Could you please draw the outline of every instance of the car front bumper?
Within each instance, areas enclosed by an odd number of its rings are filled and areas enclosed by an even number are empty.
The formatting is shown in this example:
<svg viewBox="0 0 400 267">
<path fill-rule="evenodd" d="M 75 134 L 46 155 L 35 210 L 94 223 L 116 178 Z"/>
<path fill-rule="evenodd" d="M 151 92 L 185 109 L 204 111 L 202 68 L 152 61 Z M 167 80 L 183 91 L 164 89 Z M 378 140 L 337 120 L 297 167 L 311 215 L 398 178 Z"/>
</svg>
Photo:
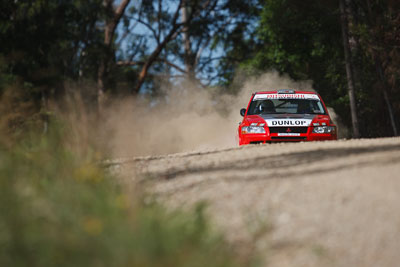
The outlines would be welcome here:
<svg viewBox="0 0 400 267">
<path fill-rule="evenodd" d="M 337 133 L 331 134 L 319 134 L 315 133 L 293 134 L 294 135 L 288 134 L 283 134 L 285 135 L 275 133 L 257 134 L 244 134 L 242 133 L 239 137 L 239 145 L 254 144 L 262 143 L 285 142 L 290 142 L 313 141 L 337 140 Z"/>
</svg>

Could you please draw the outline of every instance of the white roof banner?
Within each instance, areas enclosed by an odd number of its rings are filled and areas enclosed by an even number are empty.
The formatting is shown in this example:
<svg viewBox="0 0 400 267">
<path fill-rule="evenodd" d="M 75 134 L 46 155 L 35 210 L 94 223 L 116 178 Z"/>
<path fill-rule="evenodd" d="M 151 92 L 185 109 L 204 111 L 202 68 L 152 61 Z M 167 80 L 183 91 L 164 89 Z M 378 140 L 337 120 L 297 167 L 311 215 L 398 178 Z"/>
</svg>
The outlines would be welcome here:
<svg viewBox="0 0 400 267">
<path fill-rule="evenodd" d="M 319 99 L 318 95 L 314 94 L 256 94 L 253 99 L 254 102 L 254 100 L 273 99 L 312 99 L 319 100 Z"/>
</svg>

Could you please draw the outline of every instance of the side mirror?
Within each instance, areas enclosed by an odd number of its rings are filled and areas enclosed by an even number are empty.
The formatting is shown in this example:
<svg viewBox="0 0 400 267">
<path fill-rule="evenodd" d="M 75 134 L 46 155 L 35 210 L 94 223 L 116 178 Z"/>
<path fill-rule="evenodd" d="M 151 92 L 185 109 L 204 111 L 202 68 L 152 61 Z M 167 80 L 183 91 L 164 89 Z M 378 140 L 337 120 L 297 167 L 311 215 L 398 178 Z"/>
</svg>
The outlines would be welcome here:
<svg viewBox="0 0 400 267">
<path fill-rule="evenodd" d="M 246 112 L 246 109 L 244 108 L 243 107 L 240 111 L 240 115 L 244 117 Z"/>
</svg>

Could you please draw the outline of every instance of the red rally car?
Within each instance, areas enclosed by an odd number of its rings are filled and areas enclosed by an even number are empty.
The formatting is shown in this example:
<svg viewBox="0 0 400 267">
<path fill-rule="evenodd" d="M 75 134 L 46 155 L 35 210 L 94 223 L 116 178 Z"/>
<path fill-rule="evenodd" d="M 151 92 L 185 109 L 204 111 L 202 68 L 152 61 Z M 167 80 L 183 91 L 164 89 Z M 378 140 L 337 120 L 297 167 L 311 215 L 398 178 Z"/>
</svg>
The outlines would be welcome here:
<svg viewBox="0 0 400 267">
<path fill-rule="evenodd" d="M 337 140 L 337 133 L 336 128 L 329 115 L 324 103 L 318 94 L 314 92 L 299 91 L 291 90 L 279 90 L 275 91 L 258 92 L 253 94 L 247 107 L 240 110 L 240 114 L 244 117 L 238 128 L 239 145 L 276 142 L 303 141 Z"/>
</svg>

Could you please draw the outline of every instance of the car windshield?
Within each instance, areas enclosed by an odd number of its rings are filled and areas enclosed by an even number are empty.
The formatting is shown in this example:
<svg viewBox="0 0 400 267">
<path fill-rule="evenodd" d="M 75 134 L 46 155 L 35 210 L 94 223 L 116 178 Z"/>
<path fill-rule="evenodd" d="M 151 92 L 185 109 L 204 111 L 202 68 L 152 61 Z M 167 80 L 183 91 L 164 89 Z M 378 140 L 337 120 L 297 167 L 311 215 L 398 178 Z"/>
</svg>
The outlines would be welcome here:
<svg viewBox="0 0 400 267">
<path fill-rule="evenodd" d="M 316 97 L 312 99 L 266 99 L 262 99 L 255 97 L 251 103 L 247 115 L 268 114 L 326 114 L 324 107 L 320 100 Z"/>
</svg>

